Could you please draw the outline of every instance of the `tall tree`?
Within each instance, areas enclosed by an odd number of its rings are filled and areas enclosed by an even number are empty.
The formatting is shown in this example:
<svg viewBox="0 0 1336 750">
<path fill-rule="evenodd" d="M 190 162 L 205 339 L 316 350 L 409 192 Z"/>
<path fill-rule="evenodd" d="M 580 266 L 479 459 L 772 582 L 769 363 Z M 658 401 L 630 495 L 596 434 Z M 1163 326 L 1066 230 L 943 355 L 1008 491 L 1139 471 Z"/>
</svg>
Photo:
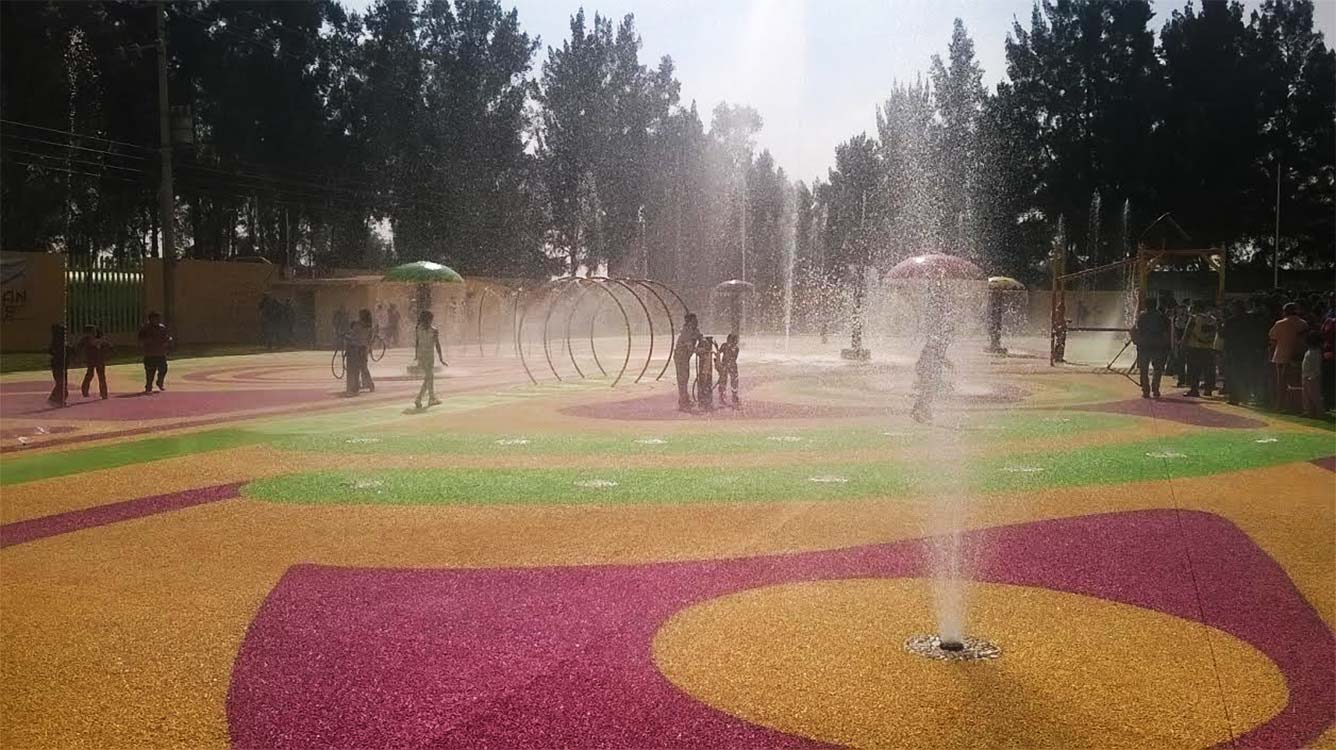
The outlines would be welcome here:
<svg viewBox="0 0 1336 750">
<path fill-rule="evenodd" d="M 1321 34 L 1314 29 L 1312 0 L 1266 0 L 1250 19 L 1256 45 L 1253 63 L 1262 82 L 1259 99 L 1262 141 L 1266 154 L 1258 165 L 1258 173 L 1268 175 L 1274 202 L 1275 174 L 1280 171 L 1281 257 L 1283 261 L 1330 267 L 1334 263 L 1331 250 L 1336 241 L 1336 155 L 1331 147 L 1336 138 L 1336 52 L 1328 49 Z M 1261 229 L 1261 217 L 1257 218 L 1253 236 L 1274 249 L 1274 241 L 1265 242 L 1271 234 Z M 1274 219 L 1274 212 L 1267 212 L 1267 218 Z"/>
<path fill-rule="evenodd" d="M 955 252 L 977 257 L 979 228 L 976 216 L 981 202 L 988 198 L 979 192 L 982 155 L 979 140 L 980 123 L 987 96 L 982 84 L 982 69 L 975 58 L 973 41 L 969 37 L 962 21 L 958 17 L 954 22 L 947 63 L 935 54 L 932 59 L 931 78 L 938 117 L 932 136 L 934 155 L 933 164 L 941 206 L 940 236 L 947 247 Z"/>
<path fill-rule="evenodd" d="M 1121 256 L 1121 247 L 1095 238 L 1112 236 L 1105 231 L 1087 239 L 1087 216 L 1092 204 L 1117 205 L 1128 198 L 1138 205 L 1153 203 L 1150 186 L 1153 113 L 1160 98 L 1160 68 L 1147 24 L 1153 15 L 1147 0 L 1047 0 L 1035 6 L 1029 30 L 1016 23 L 1006 42 L 1008 72 L 1013 88 L 1013 101 L 1025 116 L 1038 124 L 1037 141 L 1043 157 L 1037 208 L 1052 225 L 1063 216 L 1075 245 L 1087 249 L 1077 258 L 1093 265 Z"/>
</svg>

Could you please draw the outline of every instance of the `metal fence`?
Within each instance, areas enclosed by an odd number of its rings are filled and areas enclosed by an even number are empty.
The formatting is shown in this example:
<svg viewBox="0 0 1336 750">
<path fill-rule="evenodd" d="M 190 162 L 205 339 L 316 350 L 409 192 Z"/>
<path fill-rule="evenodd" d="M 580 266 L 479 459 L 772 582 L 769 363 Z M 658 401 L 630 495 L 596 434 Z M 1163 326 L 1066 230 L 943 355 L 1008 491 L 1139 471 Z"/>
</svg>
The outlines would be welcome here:
<svg viewBox="0 0 1336 750">
<path fill-rule="evenodd" d="M 72 333 L 77 333 L 85 325 L 99 326 L 105 334 L 134 332 L 142 322 L 144 277 L 142 266 L 96 259 L 70 259 L 66 272 L 67 302 L 67 322 Z"/>
</svg>

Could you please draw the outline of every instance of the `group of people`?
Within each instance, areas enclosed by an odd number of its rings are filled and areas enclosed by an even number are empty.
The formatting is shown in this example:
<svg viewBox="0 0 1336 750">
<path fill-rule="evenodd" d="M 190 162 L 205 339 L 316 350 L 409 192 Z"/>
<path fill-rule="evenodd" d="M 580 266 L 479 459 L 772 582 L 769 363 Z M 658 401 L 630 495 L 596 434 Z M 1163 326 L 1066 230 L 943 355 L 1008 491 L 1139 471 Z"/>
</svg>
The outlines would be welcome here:
<svg viewBox="0 0 1336 750">
<path fill-rule="evenodd" d="M 391 346 L 397 346 L 399 315 L 396 305 L 390 304 L 387 311 L 385 305 L 378 305 L 378 311 L 386 310 L 386 322 L 381 324 L 368 308 L 359 310 L 356 320 L 346 323 L 347 312 L 341 307 L 335 312 L 335 330 L 339 333 L 346 360 L 346 396 L 358 396 L 363 390 L 374 392 L 376 388 L 369 369 L 371 344 L 378 334 L 386 339 Z M 424 398 L 427 406 L 441 404 L 434 391 L 434 374 L 436 361 L 446 365 L 441 348 L 439 330 L 435 325 L 432 311 L 423 309 L 419 314 L 414 333 L 414 359 L 424 378 L 415 402 L 415 409 L 424 409 Z"/>
<path fill-rule="evenodd" d="M 90 397 L 91 384 L 96 377 L 100 399 L 108 399 L 109 392 L 105 367 L 112 356 L 113 348 L 100 327 L 92 324 L 84 325 L 81 337 L 71 347 L 68 341 L 66 328 L 62 323 L 51 326 L 51 337 L 49 346 L 50 366 L 54 384 L 48 400 L 52 405 L 65 406 L 69 400 L 68 368 L 77 361 L 82 363 L 86 370 L 81 385 L 81 393 L 84 398 Z M 167 357 L 174 347 L 174 340 L 158 312 L 150 312 L 147 320 L 138 331 L 137 338 L 141 350 L 145 377 L 144 394 L 152 394 L 155 384 L 158 391 L 164 391 L 168 366 Z"/>
<path fill-rule="evenodd" d="M 694 408 L 703 411 L 713 410 L 714 392 L 717 387 L 719 404 L 740 407 L 738 371 L 739 337 L 736 332 L 728 334 L 724 344 L 717 345 L 712 337 L 703 335 L 700 331 L 698 317 L 693 313 L 686 313 L 684 327 L 675 344 L 673 353 L 678 391 L 678 409 L 690 413 Z M 696 375 L 693 389 L 692 368 L 693 358 L 696 363 Z M 725 399 L 726 392 L 731 395 L 731 403 Z"/>
<path fill-rule="evenodd" d="M 1170 295 L 1148 300 L 1130 332 L 1136 348 L 1142 398 L 1161 398 L 1161 379 L 1165 373 L 1175 376 L 1186 397 L 1212 396 L 1223 379 L 1223 390 L 1230 404 L 1260 403 L 1281 411 L 1298 411 L 1318 419 L 1336 405 L 1336 302 L 1332 296 L 1271 294 L 1218 306 L 1199 300 L 1180 305 Z"/>
</svg>

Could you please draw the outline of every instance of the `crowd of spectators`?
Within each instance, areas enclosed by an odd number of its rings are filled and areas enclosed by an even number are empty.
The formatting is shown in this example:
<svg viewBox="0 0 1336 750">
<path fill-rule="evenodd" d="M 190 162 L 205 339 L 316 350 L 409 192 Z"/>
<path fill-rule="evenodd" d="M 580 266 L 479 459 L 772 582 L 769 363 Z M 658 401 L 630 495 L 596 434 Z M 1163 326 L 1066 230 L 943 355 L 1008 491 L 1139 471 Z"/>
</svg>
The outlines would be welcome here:
<svg viewBox="0 0 1336 750">
<path fill-rule="evenodd" d="M 1211 397 L 1220 388 L 1230 404 L 1248 404 L 1325 419 L 1336 406 L 1336 294 L 1301 293 L 1275 290 L 1219 305 L 1201 300 L 1179 302 L 1166 293 L 1148 303 L 1132 332 L 1142 372 L 1143 397 L 1158 398 L 1160 394 L 1159 370 L 1175 378 L 1185 397 Z"/>
</svg>

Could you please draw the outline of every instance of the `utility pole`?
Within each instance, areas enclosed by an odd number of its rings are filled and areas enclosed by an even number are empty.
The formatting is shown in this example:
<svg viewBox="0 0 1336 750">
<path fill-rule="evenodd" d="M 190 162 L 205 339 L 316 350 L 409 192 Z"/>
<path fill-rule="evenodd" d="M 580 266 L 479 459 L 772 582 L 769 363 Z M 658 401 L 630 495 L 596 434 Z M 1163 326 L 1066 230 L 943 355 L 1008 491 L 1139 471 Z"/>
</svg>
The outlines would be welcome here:
<svg viewBox="0 0 1336 750">
<path fill-rule="evenodd" d="M 1282 161 L 1278 155 L 1276 169 L 1275 228 L 1273 258 L 1273 288 L 1279 288 L 1280 242 Z"/>
<path fill-rule="evenodd" d="M 174 263 L 175 259 L 174 226 L 174 199 L 170 118 L 166 30 L 166 0 L 158 0 L 155 6 L 157 43 L 156 47 L 160 141 L 160 165 L 159 206 L 160 250 L 162 259 L 164 316 L 170 326 L 174 321 Z"/>
<path fill-rule="evenodd" d="M 741 281 L 747 281 L 747 218 L 748 206 L 747 183 L 747 170 L 748 164 L 744 163 L 742 170 L 741 193 Z"/>
</svg>

